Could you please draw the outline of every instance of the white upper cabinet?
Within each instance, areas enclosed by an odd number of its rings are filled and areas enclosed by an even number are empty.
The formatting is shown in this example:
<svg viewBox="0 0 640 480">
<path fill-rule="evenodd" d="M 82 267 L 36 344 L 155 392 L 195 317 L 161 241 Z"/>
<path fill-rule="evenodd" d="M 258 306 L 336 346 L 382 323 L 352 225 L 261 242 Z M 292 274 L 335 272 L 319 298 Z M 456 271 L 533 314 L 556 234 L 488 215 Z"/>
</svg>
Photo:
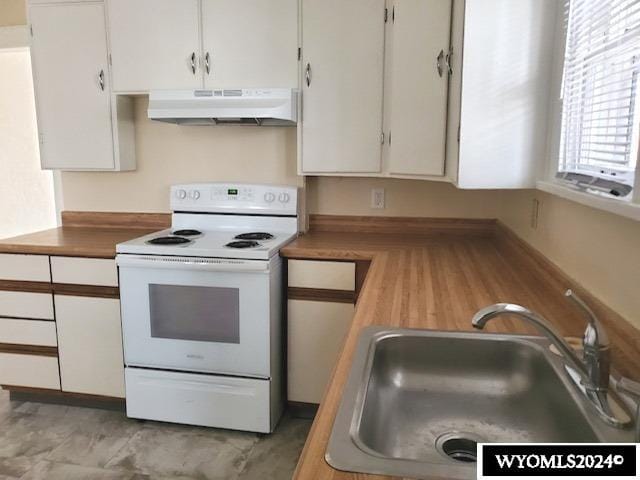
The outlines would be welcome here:
<svg viewBox="0 0 640 480">
<path fill-rule="evenodd" d="M 42 168 L 47 169 L 115 169 L 111 116 L 111 101 L 108 69 L 104 6 L 98 3 L 78 3 L 72 4 L 33 5 L 30 9 L 30 19 L 33 31 L 32 54 Z"/>
<path fill-rule="evenodd" d="M 381 161 L 384 37 L 384 0 L 302 0 L 302 50 L 303 54 L 302 103 L 302 157 L 300 170 L 305 174 L 322 173 L 375 173 L 380 171 Z"/>
<path fill-rule="evenodd" d="M 553 68 L 554 38 L 557 17 L 564 3 L 556 0 L 466 0 L 464 16 L 464 54 L 462 64 L 462 90 L 451 93 L 461 97 L 459 160 L 457 185 L 461 188 L 534 188 L 540 162 L 547 157 L 547 140 L 548 106 L 551 91 Z M 458 123 L 449 126 L 457 130 Z"/>
<path fill-rule="evenodd" d="M 200 61 L 199 5 L 198 0 L 107 0 L 108 11 L 113 83 L 113 91 L 118 92 L 145 92 L 156 89 L 186 89 L 201 88 L 202 80 Z"/>
<path fill-rule="evenodd" d="M 298 0 L 202 0 L 202 18 L 203 40 L 202 63 L 205 88 L 298 87 Z"/>
<path fill-rule="evenodd" d="M 447 62 L 448 58 L 451 20 L 451 0 L 396 0 L 391 3 L 388 21 L 386 57 L 385 112 L 385 130 L 386 138 L 385 153 L 386 169 L 392 175 L 442 176 L 444 172 L 446 135 L 448 74 Z"/>
</svg>

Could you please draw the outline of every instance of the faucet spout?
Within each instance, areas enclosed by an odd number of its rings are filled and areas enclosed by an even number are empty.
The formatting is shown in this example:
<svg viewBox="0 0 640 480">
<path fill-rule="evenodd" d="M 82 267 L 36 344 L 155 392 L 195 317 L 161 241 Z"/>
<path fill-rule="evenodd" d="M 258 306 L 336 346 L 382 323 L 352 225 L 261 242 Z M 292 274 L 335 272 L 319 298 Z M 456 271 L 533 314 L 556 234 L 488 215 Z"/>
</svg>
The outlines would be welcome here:
<svg viewBox="0 0 640 480">
<path fill-rule="evenodd" d="M 536 313 L 520 305 L 507 303 L 498 303 L 484 308 L 480 310 L 473 316 L 472 323 L 473 327 L 479 329 L 483 329 L 488 321 L 499 316 L 506 315 L 514 315 L 525 320 L 533 325 L 541 333 L 548 338 L 551 343 L 560 351 L 571 368 L 572 368 L 580 374 L 582 380 L 587 388 L 591 387 L 587 369 L 570 345 L 566 342 L 562 336 L 558 335 L 548 321 Z"/>
<path fill-rule="evenodd" d="M 556 332 L 551 324 L 540 315 L 520 305 L 507 303 L 498 303 L 481 309 L 472 317 L 472 326 L 478 329 L 483 329 L 490 320 L 500 316 L 507 315 L 517 316 L 531 324 L 553 344 L 564 358 L 566 371 L 569 377 L 588 399 L 605 421 L 610 424 L 621 428 L 629 424 L 631 417 L 618 399 L 614 392 L 609 392 L 609 373 L 610 369 L 609 340 L 603 327 L 591 309 L 578 297 L 570 289 L 564 294 L 582 308 L 589 323 L 583 339 L 583 359 L 579 358 L 573 348 Z"/>
</svg>

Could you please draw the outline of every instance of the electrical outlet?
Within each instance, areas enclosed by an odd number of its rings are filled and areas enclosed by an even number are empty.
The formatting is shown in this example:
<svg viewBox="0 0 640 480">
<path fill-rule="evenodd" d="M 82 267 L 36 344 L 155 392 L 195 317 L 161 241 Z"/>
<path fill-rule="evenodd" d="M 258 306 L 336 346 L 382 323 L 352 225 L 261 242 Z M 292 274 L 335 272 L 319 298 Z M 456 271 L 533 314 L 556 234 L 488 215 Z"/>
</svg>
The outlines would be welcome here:
<svg viewBox="0 0 640 480">
<path fill-rule="evenodd" d="M 371 190 L 371 208 L 376 209 L 385 209 L 385 192 L 384 188 L 375 188 Z"/>
<path fill-rule="evenodd" d="M 530 227 L 535 230 L 537 229 L 538 225 L 539 215 L 540 205 L 540 201 L 536 198 L 535 197 L 532 201 L 532 205 L 530 223 Z"/>
</svg>

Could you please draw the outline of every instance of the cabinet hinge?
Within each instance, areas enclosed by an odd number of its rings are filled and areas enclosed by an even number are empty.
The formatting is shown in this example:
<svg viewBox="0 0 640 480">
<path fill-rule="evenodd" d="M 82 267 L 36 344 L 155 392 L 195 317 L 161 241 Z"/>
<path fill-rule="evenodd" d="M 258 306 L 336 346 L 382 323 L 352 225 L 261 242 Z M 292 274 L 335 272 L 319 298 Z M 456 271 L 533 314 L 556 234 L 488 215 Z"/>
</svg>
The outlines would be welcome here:
<svg viewBox="0 0 640 480">
<path fill-rule="evenodd" d="M 301 60 L 302 50 L 300 47 L 298 47 L 297 52 L 297 58 L 299 62 Z"/>
<path fill-rule="evenodd" d="M 384 23 L 387 23 L 388 19 L 388 8 L 385 7 L 384 10 Z"/>
</svg>

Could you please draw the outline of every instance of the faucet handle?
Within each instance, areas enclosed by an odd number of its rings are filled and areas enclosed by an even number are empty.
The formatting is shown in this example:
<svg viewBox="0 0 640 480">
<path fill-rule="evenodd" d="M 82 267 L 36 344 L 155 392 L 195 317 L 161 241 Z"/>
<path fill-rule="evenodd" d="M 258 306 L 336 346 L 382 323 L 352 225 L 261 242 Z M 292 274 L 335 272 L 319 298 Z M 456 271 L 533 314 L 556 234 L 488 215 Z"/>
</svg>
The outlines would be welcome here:
<svg viewBox="0 0 640 480">
<path fill-rule="evenodd" d="M 640 402 L 640 383 L 625 377 L 621 377 L 616 384 L 616 388 L 621 391 L 628 395 L 638 402 Z"/>
<path fill-rule="evenodd" d="M 608 336 L 602 324 L 593 311 L 582 298 L 575 293 L 572 289 L 566 289 L 565 296 L 574 302 L 583 312 L 589 324 L 585 332 L 583 340 L 585 347 L 595 347 L 599 349 L 603 349 L 608 348 L 609 344 Z"/>
</svg>

